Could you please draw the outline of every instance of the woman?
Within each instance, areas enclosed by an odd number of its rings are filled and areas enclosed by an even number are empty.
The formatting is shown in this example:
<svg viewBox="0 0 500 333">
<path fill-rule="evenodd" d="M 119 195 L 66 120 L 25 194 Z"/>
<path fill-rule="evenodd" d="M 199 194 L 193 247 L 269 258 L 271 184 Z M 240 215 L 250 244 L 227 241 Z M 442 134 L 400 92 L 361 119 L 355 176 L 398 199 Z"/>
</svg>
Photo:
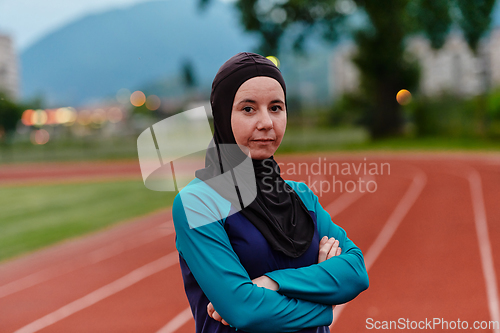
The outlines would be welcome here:
<svg viewBox="0 0 500 333">
<path fill-rule="evenodd" d="M 207 151 L 205 168 L 197 171 L 195 179 L 179 193 L 174 201 L 173 214 L 176 236 L 176 241 L 185 289 L 196 323 L 196 332 L 233 332 L 237 330 L 251 332 L 329 332 L 328 326 L 333 320 L 332 305 L 344 303 L 351 300 L 368 287 L 368 279 L 361 251 L 346 236 L 345 231 L 333 223 L 329 215 L 320 205 L 316 196 L 305 184 L 283 180 L 273 156 L 283 137 L 286 126 L 286 86 L 278 68 L 266 58 L 252 53 L 239 53 L 227 61 L 219 70 L 212 85 L 211 102 L 214 121 L 214 146 Z M 250 172 L 237 169 L 251 158 L 253 168 Z M 252 185 L 257 190 L 249 203 L 245 195 L 252 192 Z"/>
</svg>

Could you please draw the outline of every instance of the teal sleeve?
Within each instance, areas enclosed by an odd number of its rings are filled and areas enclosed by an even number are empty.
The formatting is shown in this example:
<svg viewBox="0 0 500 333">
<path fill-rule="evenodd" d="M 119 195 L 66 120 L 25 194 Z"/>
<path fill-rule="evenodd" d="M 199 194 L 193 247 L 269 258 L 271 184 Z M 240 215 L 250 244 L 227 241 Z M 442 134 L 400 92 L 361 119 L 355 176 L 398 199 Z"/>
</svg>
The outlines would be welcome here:
<svg viewBox="0 0 500 333">
<path fill-rule="evenodd" d="M 220 214 L 224 215 L 224 210 L 229 211 L 229 205 L 222 207 L 220 203 L 213 203 L 214 196 L 207 195 L 200 197 L 195 193 L 185 193 L 182 197 L 178 194 L 173 203 L 173 216 L 175 229 L 177 237 L 176 246 L 180 254 L 186 262 L 197 282 L 218 313 L 232 326 L 248 332 L 292 332 L 308 327 L 324 326 L 331 324 L 333 317 L 331 306 L 296 299 L 285 296 L 277 292 L 254 285 L 233 249 L 223 226 L 223 220 Z M 191 228 L 194 224 L 198 227 Z M 192 224 L 191 219 L 196 220 Z"/>
<path fill-rule="evenodd" d="M 341 304 L 349 301 L 368 288 L 369 282 L 361 250 L 348 238 L 344 230 L 332 222 L 330 215 L 323 208 L 319 202 L 317 196 L 303 183 L 288 182 L 299 195 L 308 209 L 316 213 L 319 235 L 320 239 L 324 236 L 333 237 L 338 240 L 342 251 L 341 255 L 329 259 L 321 263 L 301 268 L 278 270 L 264 274 L 279 284 L 278 292 L 289 297 L 305 300 L 312 302 L 332 305 Z"/>
</svg>

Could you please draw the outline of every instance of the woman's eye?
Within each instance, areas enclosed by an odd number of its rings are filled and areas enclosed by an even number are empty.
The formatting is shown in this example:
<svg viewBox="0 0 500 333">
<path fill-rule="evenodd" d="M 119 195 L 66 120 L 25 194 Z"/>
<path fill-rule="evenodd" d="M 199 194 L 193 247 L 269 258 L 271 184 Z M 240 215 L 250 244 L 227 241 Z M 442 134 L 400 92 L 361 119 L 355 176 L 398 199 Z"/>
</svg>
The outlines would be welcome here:
<svg viewBox="0 0 500 333">
<path fill-rule="evenodd" d="M 243 112 L 244 111 L 248 113 L 250 113 L 252 111 L 252 107 L 248 106 L 247 106 L 243 108 Z"/>
<path fill-rule="evenodd" d="M 271 110 L 275 112 L 282 110 L 281 106 L 277 105 L 275 105 L 271 107 Z"/>
</svg>

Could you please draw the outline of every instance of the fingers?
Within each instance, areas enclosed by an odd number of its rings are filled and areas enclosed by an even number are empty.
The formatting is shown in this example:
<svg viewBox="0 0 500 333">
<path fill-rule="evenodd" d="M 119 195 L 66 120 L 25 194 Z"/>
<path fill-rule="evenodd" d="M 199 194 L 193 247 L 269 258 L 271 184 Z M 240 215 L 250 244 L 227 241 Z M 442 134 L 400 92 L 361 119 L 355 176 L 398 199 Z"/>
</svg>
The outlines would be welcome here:
<svg viewBox="0 0 500 333">
<path fill-rule="evenodd" d="M 332 245 L 328 253 L 327 258 L 328 259 L 329 259 L 337 255 L 337 252 L 339 248 L 339 241 L 332 238 L 334 240 Z"/>
<path fill-rule="evenodd" d="M 210 317 L 218 321 L 221 321 L 222 319 L 221 317 L 215 310 L 212 303 L 210 301 L 209 304 L 207 306 L 207 312 Z"/>
<path fill-rule="evenodd" d="M 339 241 L 334 239 L 333 237 L 329 239 L 327 238 L 329 237 L 325 236 L 321 239 L 319 246 L 318 263 L 322 262 L 334 256 L 337 256 L 341 254 L 341 250 L 339 246 Z"/>
<path fill-rule="evenodd" d="M 215 310 L 212 315 L 212 318 L 218 321 L 222 321 L 222 318 Z"/>
<path fill-rule="evenodd" d="M 333 244 L 333 238 L 329 239 L 327 238 L 329 237 L 325 236 L 320 240 L 318 259 L 318 263 L 325 261 L 327 258 L 327 256 L 331 248 L 332 242 Z"/>
<path fill-rule="evenodd" d="M 210 317 L 217 321 L 218 321 L 227 326 L 229 326 L 229 322 L 228 324 L 215 310 L 211 302 L 209 302 L 209 304 L 207 306 L 207 312 Z"/>
<path fill-rule="evenodd" d="M 211 318 L 214 311 L 215 311 L 213 306 L 211 302 L 209 302 L 209 304 L 207 306 L 207 313 L 208 313 Z"/>
</svg>

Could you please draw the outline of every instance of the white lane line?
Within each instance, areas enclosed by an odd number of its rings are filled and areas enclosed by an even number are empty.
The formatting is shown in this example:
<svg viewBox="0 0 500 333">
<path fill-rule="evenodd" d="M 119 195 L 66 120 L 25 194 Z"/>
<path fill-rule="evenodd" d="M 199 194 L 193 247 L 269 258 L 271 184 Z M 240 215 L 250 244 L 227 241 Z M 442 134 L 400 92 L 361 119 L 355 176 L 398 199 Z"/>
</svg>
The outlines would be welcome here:
<svg viewBox="0 0 500 333">
<path fill-rule="evenodd" d="M 362 197 L 367 191 L 362 192 L 360 191 L 356 191 L 352 193 L 346 192 L 342 193 L 342 194 L 324 209 L 330 213 L 331 217 L 339 214 L 353 203 Z M 371 176 L 366 176 L 362 178 L 362 181 L 366 183 L 375 179 L 375 177 Z"/>
<path fill-rule="evenodd" d="M 163 328 L 156 332 L 159 333 L 172 333 L 176 331 L 193 318 L 190 306 L 183 311 L 166 324 Z"/>
<path fill-rule="evenodd" d="M 405 217 L 420 195 L 427 181 L 427 175 L 422 171 L 418 171 L 408 189 L 399 202 L 375 240 L 364 256 L 365 260 L 365 264 L 367 271 L 371 268 L 374 263 L 388 243 Z M 334 321 L 330 326 L 330 330 L 334 326 L 347 303 L 335 307 L 334 314 Z"/>
<path fill-rule="evenodd" d="M 174 251 L 167 255 L 145 265 L 110 283 L 80 298 L 29 324 L 15 331 L 14 333 L 31 333 L 36 332 L 45 328 L 77 312 L 89 307 L 98 302 L 121 291 L 146 278 L 152 275 L 178 263 L 178 252 Z"/>
<path fill-rule="evenodd" d="M 139 236 L 127 241 L 122 240 L 116 241 L 111 244 L 85 254 L 81 256 L 41 270 L 1 286 L 0 287 L 0 298 L 4 297 L 23 290 L 49 280 L 87 266 L 92 265 L 141 246 L 160 238 L 165 237 L 175 232 L 164 228 L 157 230 L 154 229 L 143 231 Z"/>
<path fill-rule="evenodd" d="M 469 174 L 467 178 L 469 182 L 475 220 L 475 224 L 481 259 L 482 268 L 485 280 L 490 316 L 492 321 L 500 322 L 500 313 L 496 274 L 495 271 L 493 258 L 488 229 L 485 205 L 484 201 L 481 178 L 479 173 L 474 169 Z M 492 331 L 495 333 L 500 333 L 500 329 L 497 327 Z"/>
<path fill-rule="evenodd" d="M 426 175 L 423 171 L 419 171 L 414 177 L 410 186 L 388 219 L 386 223 L 374 242 L 368 250 L 365 259 L 365 263 L 367 270 L 369 270 L 392 237 L 402 221 L 405 217 L 420 195 L 425 186 L 427 179 Z"/>
</svg>

